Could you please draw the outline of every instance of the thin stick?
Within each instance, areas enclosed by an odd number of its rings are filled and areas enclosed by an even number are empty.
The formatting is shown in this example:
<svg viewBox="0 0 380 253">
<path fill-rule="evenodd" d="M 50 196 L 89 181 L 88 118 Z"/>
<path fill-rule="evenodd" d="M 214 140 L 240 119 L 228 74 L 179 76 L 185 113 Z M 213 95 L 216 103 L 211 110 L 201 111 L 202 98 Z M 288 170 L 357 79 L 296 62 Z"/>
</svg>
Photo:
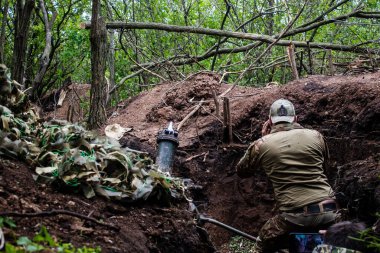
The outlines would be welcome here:
<svg viewBox="0 0 380 253">
<path fill-rule="evenodd" d="M 204 155 L 208 153 L 207 152 L 203 152 L 203 153 L 195 155 L 192 156 L 186 159 L 185 162 L 191 161 L 192 160 L 196 158 Z"/>
<path fill-rule="evenodd" d="M 225 97 L 223 98 L 224 118 L 224 125 L 226 130 L 227 128 L 228 136 L 228 143 L 232 143 L 233 138 L 232 131 L 232 126 L 230 112 L 229 98 Z"/>
<path fill-rule="evenodd" d="M 167 79 L 156 73 L 142 66 L 137 62 L 129 55 L 127 53 L 128 58 L 138 66 L 145 71 L 161 79 L 162 80 L 167 81 Z"/>
<path fill-rule="evenodd" d="M 8 212 L 0 212 L 0 216 L 22 217 L 34 217 L 49 216 L 53 216 L 61 214 L 66 215 L 77 217 L 86 220 L 93 222 L 99 225 L 108 227 L 118 231 L 121 229 L 119 227 L 108 223 L 104 223 L 88 216 L 66 210 L 52 210 L 50 211 L 45 211 L 33 213 L 28 213 Z"/>
<path fill-rule="evenodd" d="M 291 66 L 292 71 L 294 79 L 297 80 L 299 79 L 299 75 L 298 73 L 297 66 L 295 58 L 295 53 L 294 44 L 291 43 L 287 48 L 287 51 L 289 62 Z"/>
<path fill-rule="evenodd" d="M 230 109 L 230 102 L 228 98 L 227 99 L 227 105 L 228 121 L 228 142 L 231 143 L 233 142 L 233 138 L 232 123 Z"/>
<path fill-rule="evenodd" d="M 177 131 L 181 130 L 180 129 L 186 121 L 200 109 L 204 101 L 204 99 L 202 99 L 196 107 L 182 120 L 179 124 L 177 128 Z"/>
<path fill-rule="evenodd" d="M 313 74 L 313 62 L 312 58 L 311 49 L 309 45 L 311 44 L 309 43 L 311 42 L 307 41 L 308 49 L 308 56 L 309 66 L 310 74 Z"/>
<path fill-rule="evenodd" d="M 221 117 L 217 117 L 213 114 L 209 112 L 202 106 L 201 108 L 205 111 L 204 112 L 213 117 L 221 123 L 223 124 L 223 121 L 219 118 Z"/>
<path fill-rule="evenodd" d="M 215 91 L 213 88 L 212 93 L 213 93 L 213 97 L 215 104 L 215 113 L 217 118 L 219 118 L 220 114 L 219 111 L 219 102 Z"/>
<path fill-rule="evenodd" d="M 204 155 L 203 162 L 205 162 L 209 153 L 209 151 L 207 151 Z"/>
<path fill-rule="evenodd" d="M 333 76 L 334 74 L 334 68 L 332 55 L 332 51 L 330 50 L 327 51 L 328 55 L 328 66 L 329 70 L 328 73 Z"/>
</svg>

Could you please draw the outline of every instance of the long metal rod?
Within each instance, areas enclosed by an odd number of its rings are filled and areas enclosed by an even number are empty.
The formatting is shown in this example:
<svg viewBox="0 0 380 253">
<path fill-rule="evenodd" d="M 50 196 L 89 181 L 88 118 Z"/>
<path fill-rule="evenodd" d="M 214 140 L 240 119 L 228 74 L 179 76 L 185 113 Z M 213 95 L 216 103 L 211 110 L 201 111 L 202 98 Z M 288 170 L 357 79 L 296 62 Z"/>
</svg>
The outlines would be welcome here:
<svg viewBox="0 0 380 253">
<path fill-rule="evenodd" d="M 198 219 L 201 221 L 206 222 L 208 222 L 224 228 L 242 236 L 253 241 L 257 241 L 257 238 L 250 235 L 246 233 L 235 228 L 225 224 L 214 219 L 206 217 L 202 215 L 199 215 Z"/>
</svg>

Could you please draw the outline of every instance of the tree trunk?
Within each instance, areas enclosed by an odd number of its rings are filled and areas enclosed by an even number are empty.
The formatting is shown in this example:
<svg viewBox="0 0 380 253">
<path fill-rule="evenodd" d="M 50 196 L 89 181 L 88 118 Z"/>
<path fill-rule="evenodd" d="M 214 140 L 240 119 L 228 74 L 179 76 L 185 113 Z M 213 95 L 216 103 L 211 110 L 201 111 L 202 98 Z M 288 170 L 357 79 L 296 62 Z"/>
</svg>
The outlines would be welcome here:
<svg viewBox="0 0 380 253">
<path fill-rule="evenodd" d="M 115 35 L 116 31 L 112 30 L 110 31 L 109 32 L 109 43 L 108 60 L 109 74 L 110 72 L 109 78 L 108 89 L 107 102 L 106 101 L 108 107 L 110 106 L 112 99 L 117 100 L 117 93 L 113 93 L 111 98 L 111 94 L 108 92 L 111 90 L 116 86 L 115 77 Z M 107 6 L 107 11 L 108 19 L 113 20 L 113 16 L 111 7 L 109 3 L 107 3 L 106 8 Z"/>
<path fill-rule="evenodd" d="M 271 12 L 267 15 L 268 17 L 268 22 L 267 33 L 270 37 L 271 36 L 275 33 L 273 33 L 274 29 L 274 14 L 275 13 Z M 273 8 L 274 4 L 274 0 L 268 0 L 268 4 L 270 9 Z"/>
<path fill-rule="evenodd" d="M 292 45 L 288 46 L 287 51 L 289 61 L 292 71 L 293 76 L 295 80 L 298 80 L 299 78 L 299 76 L 296 62 L 295 57 L 295 52 L 294 45 L 290 44 Z"/>
<path fill-rule="evenodd" d="M 8 17 L 8 10 L 9 4 L 8 0 L 5 0 L 4 3 L 3 12 L 3 16 L 1 28 L 0 41 L 0 63 L 5 63 L 4 50 L 5 43 L 5 39 L 6 33 L 5 35 L 6 30 L 6 26 Z"/>
<path fill-rule="evenodd" d="M 108 91 L 112 90 L 116 85 L 115 78 L 115 38 L 114 40 L 115 35 L 115 31 L 111 31 L 109 37 L 110 38 L 109 47 L 108 59 L 109 63 L 108 65 L 109 67 L 109 74 L 110 72 L 109 81 L 109 86 Z M 107 105 L 110 105 L 110 103 L 112 99 L 110 95 L 111 94 L 108 94 L 107 99 Z M 113 98 L 116 99 L 117 99 L 117 93 L 115 93 Z"/>
<path fill-rule="evenodd" d="M 106 112 L 107 88 L 107 83 L 105 77 L 105 73 L 107 53 L 107 33 L 104 19 L 100 15 L 100 0 L 93 0 L 92 13 L 92 19 L 90 36 L 91 48 L 91 60 L 92 82 L 90 94 L 90 108 L 88 121 L 88 125 L 90 129 L 94 129 L 101 126 L 106 122 L 107 118 Z"/>
<path fill-rule="evenodd" d="M 32 95 L 33 93 L 33 98 L 37 98 L 42 94 L 38 94 L 38 88 L 41 84 L 46 72 L 48 67 L 50 63 L 50 56 L 52 49 L 52 32 L 51 30 L 56 17 L 57 17 L 57 12 L 53 12 L 53 14 L 51 20 L 49 21 L 48 13 L 45 7 L 44 1 L 43 0 L 39 0 L 40 6 L 43 16 L 43 20 L 45 27 L 45 47 L 42 55 L 40 58 L 40 66 L 39 70 L 36 75 L 33 82 L 33 88 Z"/>
<path fill-rule="evenodd" d="M 28 36 L 29 29 L 32 12 L 34 8 L 35 2 L 34 0 L 17 0 L 16 9 L 15 29 L 14 48 L 13 54 L 12 73 L 12 78 L 21 84 L 23 84 L 23 80 L 26 60 L 26 56 Z"/>
</svg>

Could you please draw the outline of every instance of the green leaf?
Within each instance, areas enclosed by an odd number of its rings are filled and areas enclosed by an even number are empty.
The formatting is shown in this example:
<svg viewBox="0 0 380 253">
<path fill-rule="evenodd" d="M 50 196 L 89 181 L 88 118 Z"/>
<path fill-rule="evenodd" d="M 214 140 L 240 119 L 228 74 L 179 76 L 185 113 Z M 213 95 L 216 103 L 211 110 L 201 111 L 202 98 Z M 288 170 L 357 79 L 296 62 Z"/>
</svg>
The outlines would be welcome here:
<svg viewBox="0 0 380 253">
<path fill-rule="evenodd" d="M 47 242 L 49 246 L 55 246 L 58 244 L 55 241 L 48 232 L 45 226 L 42 226 L 40 231 L 33 239 L 34 242 Z"/>
<path fill-rule="evenodd" d="M 11 218 L 5 217 L 4 222 L 9 228 L 15 228 L 17 227 L 15 223 Z"/>
<path fill-rule="evenodd" d="M 29 244 L 33 242 L 27 237 L 23 236 L 24 237 L 20 237 L 17 241 L 16 243 L 18 244 L 16 245 L 25 246 Z"/>
<path fill-rule="evenodd" d="M 26 251 L 30 252 L 34 252 L 42 250 L 46 249 L 45 248 L 44 246 L 36 244 L 31 244 L 26 246 Z"/>
<path fill-rule="evenodd" d="M 22 251 L 17 249 L 17 247 L 12 245 L 13 244 L 7 243 L 5 245 L 5 252 L 8 253 L 21 253 Z"/>
</svg>

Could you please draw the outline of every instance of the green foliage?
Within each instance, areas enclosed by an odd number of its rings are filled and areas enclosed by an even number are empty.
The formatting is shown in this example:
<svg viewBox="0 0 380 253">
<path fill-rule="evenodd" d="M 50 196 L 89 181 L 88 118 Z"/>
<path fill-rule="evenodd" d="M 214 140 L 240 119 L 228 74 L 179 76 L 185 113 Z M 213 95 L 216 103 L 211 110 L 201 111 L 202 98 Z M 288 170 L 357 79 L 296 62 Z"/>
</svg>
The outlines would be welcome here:
<svg viewBox="0 0 380 253">
<path fill-rule="evenodd" d="M 85 246 L 80 248 L 76 248 L 70 243 L 65 243 L 58 241 L 49 234 L 46 227 L 42 226 L 40 231 L 32 240 L 27 237 L 19 237 L 16 242 L 16 245 L 12 245 L 11 243 L 6 243 L 4 252 L 9 253 L 34 252 L 52 252 L 73 253 L 96 253 L 101 252 L 100 247 L 93 248 L 89 248 Z"/>
<path fill-rule="evenodd" d="M 364 242 L 367 243 L 367 247 L 374 250 L 376 252 L 380 252 L 380 239 L 378 235 L 374 235 L 371 230 L 366 230 L 363 234 Z"/>
<path fill-rule="evenodd" d="M 12 219 L 8 217 L 4 217 L 0 216 L 0 228 L 7 227 L 11 228 L 15 228 L 16 226 L 16 225 Z"/>
<path fill-rule="evenodd" d="M 114 0 L 102 5 L 102 16 L 109 21 L 138 22 L 151 22 L 182 26 L 191 26 L 204 28 L 221 29 L 222 19 L 226 18 L 223 30 L 274 36 L 280 34 L 297 14 L 305 1 L 276 1 L 258 0 L 228 1 L 231 7 L 226 17 L 227 5 L 225 1 L 194 0 L 171 1 L 169 5 L 167 0 L 147 0 L 143 1 L 127 0 Z M 127 80 L 120 85 L 121 79 L 138 71 L 138 64 L 162 62 L 166 60 L 174 60 L 178 61 L 192 59 L 203 55 L 223 38 L 212 36 L 151 30 L 135 30 L 115 30 L 115 83 L 120 84 L 117 93 L 119 99 L 124 99 L 135 95 L 144 90 L 143 86 L 159 83 L 161 79 L 147 71 Z M 79 28 L 81 23 L 91 21 L 91 1 L 66 1 L 46 0 L 45 3 L 50 21 L 56 11 L 57 14 L 52 29 L 52 39 L 53 49 L 49 66 L 43 81 L 42 94 L 48 93 L 54 88 L 60 87 L 65 79 L 70 75 L 74 82 L 82 83 L 91 81 L 90 31 Z M 335 20 L 323 26 L 290 36 L 286 36 L 282 39 L 293 41 L 308 41 L 318 43 L 330 43 L 340 45 L 359 45 L 364 42 L 363 47 L 378 48 L 377 40 L 380 26 L 379 18 L 363 18 L 335 19 L 356 10 L 360 1 L 363 12 L 377 13 L 380 8 L 380 2 L 375 0 L 349 1 L 330 12 L 326 13 L 337 1 L 321 0 L 308 2 L 303 12 L 290 29 L 301 28 L 310 21 Z M 237 53 L 217 54 L 214 70 L 220 73 L 230 73 L 228 82 L 234 82 L 249 65 L 252 69 L 245 74 L 239 85 L 262 86 L 270 82 L 285 83 L 292 79 L 290 67 L 287 61 L 285 48 L 276 46 L 267 52 L 260 62 L 250 66 L 255 59 L 270 45 L 266 43 Z M 45 44 L 45 27 L 40 9 L 36 7 L 36 13 L 33 17 L 28 44 L 28 54 L 26 79 L 31 82 L 40 68 L 39 63 Z M 210 70 L 215 57 L 206 57 L 200 61 L 186 65 L 163 65 L 149 70 L 162 76 L 167 80 L 177 80 L 200 70 Z M 317 73 L 326 73 L 326 57 L 319 57 L 327 51 L 322 47 L 310 51 L 311 59 L 306 48 L 296 48 L 297 56 L 297 64 L 300 69 L 300 76 Z M 14 4 L 10 4 L 6 28 L 5 63 L 11 67 L 14 28 L 12 22 L 15 13 Z M 230 38 L 218 46 L 220 51 L 252 46 L 255 41 Z M 348 62 L 358 56 L 352 53 L 335 51 L 332 59 L 334 63 Z M 113 105 L 120 101 L 112 101 Z M 372 40 L 372 43 L 364 43 Z M 244 23 L 243 27 L 239 28 Z"/>
<path fill-rule="evenodd" d="M 240 236 L 236 236 L 232 238 L 229 243 L 229 252 L 234 253 L 246 253 L 251 252 L 252 249 L 255 244 L 255 242 Z"/>
<path fill-rule="evenodd" d="M 373 250 L 373 252 L 380 252 L 380 239 L 379 235 L 374 232 L 373 229 L 369 228 L 360 233 L 360 238 L 353 238 L 353 239 L 361 241 L 368 246 L 367 247 L 367 248 Z M 377 213 L 376 215 L 380 220 L 380 213 Z"/>
<path fill-rule="evenodd" d="M 90 108 L 90 100 L 88 99 L 84 99 L 80 101 L 80 106 L 82 109 L 83 113 L 83 117 L 86 118 L 88 117 L 88 115 Z M 87 90 L 85 96 L 86 98 L 90 98 L 90 90 Z"/>
</svg>

